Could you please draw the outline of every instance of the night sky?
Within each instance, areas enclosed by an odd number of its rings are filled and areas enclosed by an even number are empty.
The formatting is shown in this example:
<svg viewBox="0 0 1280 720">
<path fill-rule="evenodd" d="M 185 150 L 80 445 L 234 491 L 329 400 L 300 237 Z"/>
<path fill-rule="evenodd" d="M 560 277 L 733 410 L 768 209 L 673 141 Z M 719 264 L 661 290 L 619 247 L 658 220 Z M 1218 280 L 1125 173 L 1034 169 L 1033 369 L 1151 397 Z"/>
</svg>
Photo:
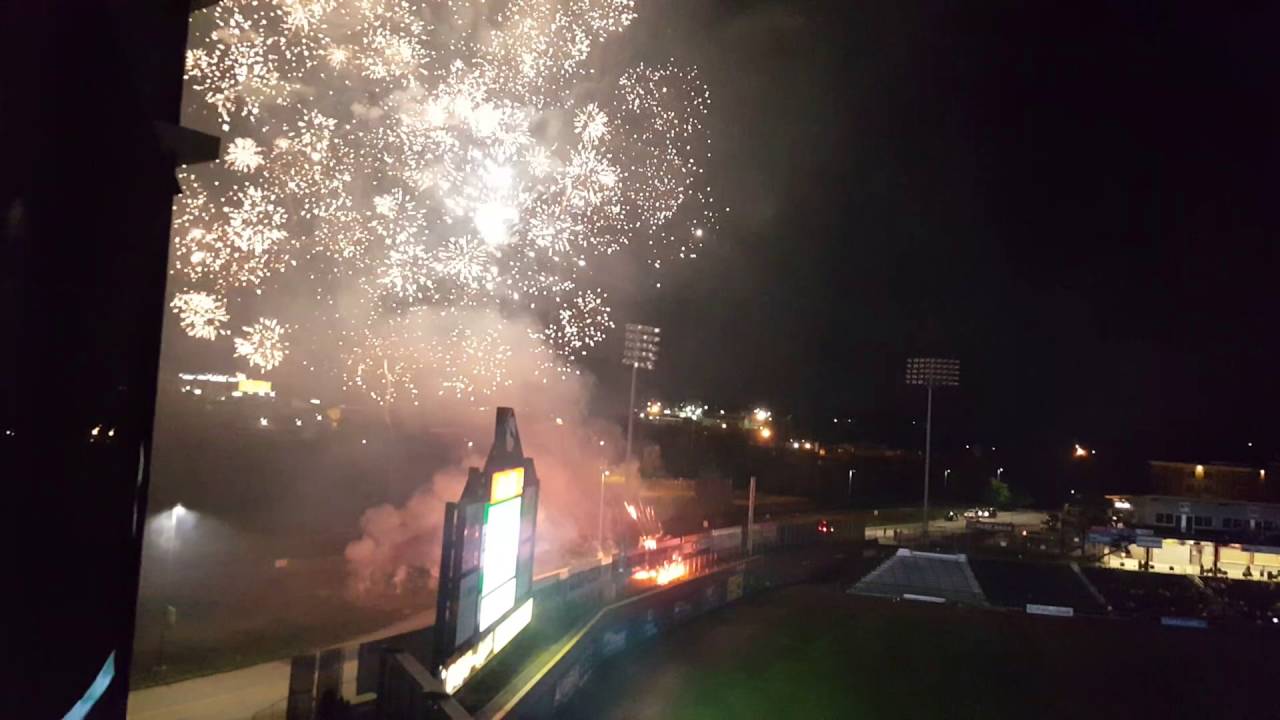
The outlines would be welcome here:
<svg viewBox="0 0 1280 720">
<path fill-rule="evenodd" d="M 913 353 L 951 355 L 961 358 L 964 388 L 939 396 L 936 429 L 940 443 L 982 442 L 1022 448 L 1029 456 L 1081 443 L 1137 458 L 1256 459 L 1275 456 L 1276 257 L 1272 242 L 1279 228 L 1275 28 L 1280 27 L 1280 6 L 1266 3 L 1203 4 L 716 1 L 662 2 L 637 28 L 636 52 L 698 65 L 711 90 L 712 187 L 730 211 L 700 259 L 671 271 L 660 290 L 621 295 L 618 319 L 661 324 L 665 335 L 660 367 L 641 392 L 735 406 L 764 401 L 819 431 L 834 416 L 853 417 L 860 438 L 909 441 L 911 420 L 923 417 L 923 396 L 902 386 L 902 361 Z M 625 372 L 605 352 L 591 363 L 606 392 L 625 395 Z"/>
</svg>

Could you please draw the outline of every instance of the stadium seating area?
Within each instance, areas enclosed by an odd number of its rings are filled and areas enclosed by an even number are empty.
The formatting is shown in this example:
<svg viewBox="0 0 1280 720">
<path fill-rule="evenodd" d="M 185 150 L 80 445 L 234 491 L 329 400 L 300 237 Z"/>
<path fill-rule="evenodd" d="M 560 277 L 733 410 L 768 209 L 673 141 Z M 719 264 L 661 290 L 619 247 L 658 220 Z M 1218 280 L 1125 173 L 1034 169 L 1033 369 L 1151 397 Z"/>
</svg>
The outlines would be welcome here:
<svg viewBox="0 0 1280 720">
<path fill-rule="evenodd" d="M 893 597 L 908 595 L 918 595 L 945 599 L 954 602 L 981 605 L 985 604 L 981 589 L 973 575 L 964 555 L 952 555 L 912 551 L 900 548 L 895 554 L 887 559 L 850 589 L 853 594 Z"/>
<path fill-rule="evenodd" d="M 1020 608 L 1029 603 L 1070 607 L 1078 613 L 1098 614 L 1105 611 L 1070 566 L 1058 564 L 1034 563 L 971 557 L 969 563 L 990 604 Z"/>
<path fill-rule="evenodd" d="M 849 591 L 856 594 L 896 597 L 912 594 L 968 604 L 987 605 L 1021 609 L 1030 604 L 1071 607 L 1076 614 L 1093 615 L 1110 614 L 1118 616 L 1156 619 L 1165 617 L 1200 618 L 1215 624 L 1262 624 L 1280 631 L 1280 583 L 1120 570 L 1084 566 L 1079 573 L 1067 564 L 919 552 L 901 549 L 868 573 L 860 566 L 854 575 L 863 577 Z M 879 558 L 862 558 L 863 565 L 878 563 Z"/>
<path fill-rule="evenodd" d="M 1090 567 L 1083 569 L 1085 576 L 1104 597 L 1116 614 L 1146 617 L 1177 616 L 1182 617 L 1204 617 L 1212 613 L 1214 603 L 1208 594 L 1197 587 L 1189 577 L 1145 572 L 1137 572 Z"/>
<path fill-rule="evenodd" d="M 1220 602 L 1219 610 L 1227 618 L 1263 623 L 1276 624 L 1280 617 L 1280 585 L 1270 582 L 1218 579 L 1204 579 L 1204 584 Z"/>
</svg>

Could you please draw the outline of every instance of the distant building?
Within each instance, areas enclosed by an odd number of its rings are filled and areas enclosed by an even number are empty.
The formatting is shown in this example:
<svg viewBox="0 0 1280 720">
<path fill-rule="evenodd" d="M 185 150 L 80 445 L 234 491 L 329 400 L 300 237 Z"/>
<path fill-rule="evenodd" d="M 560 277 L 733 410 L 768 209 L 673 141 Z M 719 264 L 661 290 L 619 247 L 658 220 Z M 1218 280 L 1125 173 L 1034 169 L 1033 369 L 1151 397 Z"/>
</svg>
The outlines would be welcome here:
<svg viewBox="0 0 1280 720">
<path fill-rule="evenodd" d="M 1161 461 L 1149 461 L 1151 484 L 1154 494 L 1190 498 L 1210 498 L 1223 500 L 1260 502 L 1280 501 L 1280 488 L 1275 487 L 1276 477 L 1269 478 L 1267 469 L 1222 463 L 1196 463 Z"/>
<path fill-rule="evenodd" d="M 1280 504 L 1151 495 L 1147 496 L 1111 496 L 1116 521 L 1112 527 L 1091 527 L 1086 544 L 1105 568 L 1271 581 L 1280 579 Z"/>
<path fill-rule="evenodd" d="M 1156 530 L 1165 536 L 1216 538 L 1247 542 L 1268 538 L 1279 540 L 1280 528 L 1280 504 L 1169 496 L 1146 495 L 1142 496 L 1111 496 L 1115 509 L 1115 516 L 1126 526 Z"/>
</svg>

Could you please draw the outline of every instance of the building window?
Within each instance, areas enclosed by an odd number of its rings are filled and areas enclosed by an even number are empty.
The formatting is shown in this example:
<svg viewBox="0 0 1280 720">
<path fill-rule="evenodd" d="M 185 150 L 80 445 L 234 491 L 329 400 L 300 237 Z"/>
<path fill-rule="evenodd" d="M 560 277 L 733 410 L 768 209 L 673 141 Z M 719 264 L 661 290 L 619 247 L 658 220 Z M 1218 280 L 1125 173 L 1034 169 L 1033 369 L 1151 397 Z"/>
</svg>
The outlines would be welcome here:
<svg viewBox="0 0 1280 720">
<path fill-rule="evenodd" d="M 1222 529 L 1230 529 L 1232 526 L 1232 519 L 1223 517 L 1222 522 Z"/>
<path fill-rule="evenodd" d="M 1170 517 L 1164 513 L 1156 513 L 1155 518 L 1155 524 L 1168 524 L 1169 520 L 1166 518 Z"/>
<path fill-rule="evenodd" d="M 1233 524 L 1234 528 L 1238 529 L 1242 528 L 1243 524 L 1241 519 L 1237 518 L 1233 520 Z"/>
<path fill-rule="evenodd" d="M 1262 524 L 1263 530 L 1270 531 L 1274 529 L 1274 525 L 1273 521 L 1269 520 L 1264 520 Z"/>
<path fill-rule="evenodd" d="M 1194 527 L 1211 527 L 1212 525 L 1211 518 L 1206 516 L 1194 516 Z"/>
</svg>

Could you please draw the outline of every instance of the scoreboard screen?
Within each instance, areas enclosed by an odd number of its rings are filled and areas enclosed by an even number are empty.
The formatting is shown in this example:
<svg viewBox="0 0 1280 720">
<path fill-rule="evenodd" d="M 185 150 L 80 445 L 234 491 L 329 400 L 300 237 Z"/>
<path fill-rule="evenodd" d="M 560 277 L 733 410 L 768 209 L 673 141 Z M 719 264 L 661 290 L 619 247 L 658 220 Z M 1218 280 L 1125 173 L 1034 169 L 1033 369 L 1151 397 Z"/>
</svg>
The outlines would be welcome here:
<svg viewBox="0 0 1280 720">
<path fill-rule="evenodd" d="M 536 519 L 538 482 L 532 459 L 523 456 L 513 410 L 499 407 L 495 427 L 494 441 L 483 469 L 472 467 L 460 500 L 446 507 L 437 610 L 435 655 L 437 671 L 448 692 L 455 692 L 465 681 L 513 639 L 532 619 L 532 564 Z"/>
</svg>

